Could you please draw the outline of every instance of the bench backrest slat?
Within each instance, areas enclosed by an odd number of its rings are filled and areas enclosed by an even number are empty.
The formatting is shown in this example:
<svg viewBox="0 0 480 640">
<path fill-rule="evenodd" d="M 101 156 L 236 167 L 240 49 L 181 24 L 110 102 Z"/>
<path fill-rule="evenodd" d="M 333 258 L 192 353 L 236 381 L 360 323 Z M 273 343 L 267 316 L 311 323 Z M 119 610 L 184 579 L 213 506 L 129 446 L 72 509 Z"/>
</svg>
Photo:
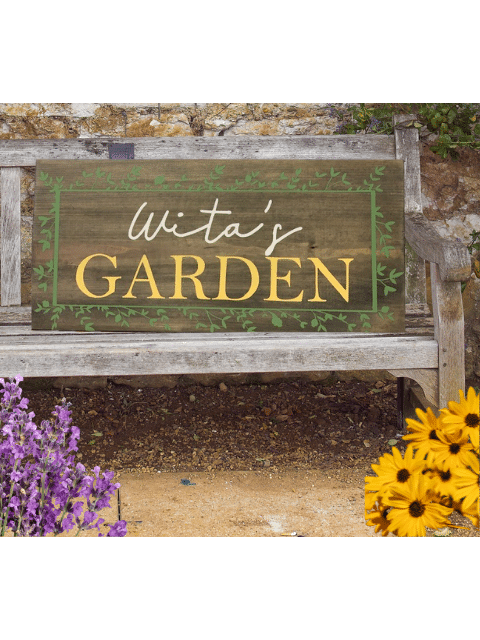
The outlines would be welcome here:
<svg viewBox="0 0 480 640">
<path fill-rule="evenodd" d="M 406 214 L 422 212 L 422 203 L 420 169 L 420 156 L 418 142 L 419 138 L 417 129 L 411 128 L 401 128 L 402 117 L 397 116 L 396 123 L 401 125 L 395 128 L 395 146 L 397 159 L 404 160 L 405 197 L 404 208 Z M 405 241 L 405 251 L 406 283 L 405 297 L 410 303 L 419 304 L 426 304 L 426 276 L 425 261 L 417 256 L 408 243 Z"/>
<path fill-rule="evenodd" d="M 20 188 L 21 170 L 15 166 L 0 169 L 1 217 L 1 306 L 21 305 L 21 251 L 20 247 L 21 229 L 20 200 L 21 195 Z"/>
<path fill-rule="evenodd" d="M 34 166 L 37 159 L 50 160 L 59 159 L 109 159 L 109 144 L 134 143 L 135 159 L 200 159 L 204 158 L 235 159 L 346 159 L 395 159 L 394 136 L 380 135 L 350 136 L 325 136 L 268 137 L 260 136 L 205 137 L 137 138 L 106 138 L 43 140 L 0 140 L 0 166 Z"/>
</svg>

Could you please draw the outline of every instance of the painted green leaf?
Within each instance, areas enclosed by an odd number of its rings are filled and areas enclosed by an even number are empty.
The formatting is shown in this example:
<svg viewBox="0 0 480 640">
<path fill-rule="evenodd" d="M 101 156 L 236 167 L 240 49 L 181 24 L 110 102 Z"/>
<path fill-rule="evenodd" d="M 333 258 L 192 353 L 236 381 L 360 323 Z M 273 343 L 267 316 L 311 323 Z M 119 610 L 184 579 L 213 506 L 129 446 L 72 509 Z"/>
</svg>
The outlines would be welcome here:
<svg viewBox="0 0 480 640">
<path fill-rule="evenodd" d="M 271 314 L 271 320 L 273 325 L 277 327 L 281 327 L 283 326 L 283 322 L 282 321 L 276 314 L 272 313 Z"/>
</svg>

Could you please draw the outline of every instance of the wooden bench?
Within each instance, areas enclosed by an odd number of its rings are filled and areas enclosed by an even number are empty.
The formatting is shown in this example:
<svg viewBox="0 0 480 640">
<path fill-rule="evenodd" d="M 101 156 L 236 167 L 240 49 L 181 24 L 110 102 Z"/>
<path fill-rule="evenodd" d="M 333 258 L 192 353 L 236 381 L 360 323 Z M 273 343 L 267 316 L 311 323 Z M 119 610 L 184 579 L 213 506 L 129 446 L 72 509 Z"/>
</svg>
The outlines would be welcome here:
<svg viewBox="0 0 480 640">
<path fill-rule="evenodd" d="M 422 214 L 418 131 L 397 117 L 394 135 L 258 137 L 112 138 L 28 140 L 0 140 L 1 253 L 0 375 L 5 377 L 19 374 L 27 378 L 49 376 L 100 376 L 213 373 L 387 370 L 401 380 L 416 381 L 423 391 L 426 402 L 434 407 L 443 407 L 465 387 L 464 358 L 464 324 L 460 283 L 470 277 L 470 256 L 462 243 L 441 238 Z M 404 160 L 405 174 L 406 298 L 406 331 L 401 334 L 330 333 L 251 333 L 193 334 L 31 331 L 31 306 L 22 306 L 20 239 L 21 235 L 20 200 L 21 167 L 34 167 L 37 159 L 109 159 L 109 149 L 114 142 L 134 144 L 135 159 L 196 159 L 208 157 L 216 159 L 353 159 Z M 430 263 L 432 310 L 427 303 L 425 261 Z"/>
</svg>

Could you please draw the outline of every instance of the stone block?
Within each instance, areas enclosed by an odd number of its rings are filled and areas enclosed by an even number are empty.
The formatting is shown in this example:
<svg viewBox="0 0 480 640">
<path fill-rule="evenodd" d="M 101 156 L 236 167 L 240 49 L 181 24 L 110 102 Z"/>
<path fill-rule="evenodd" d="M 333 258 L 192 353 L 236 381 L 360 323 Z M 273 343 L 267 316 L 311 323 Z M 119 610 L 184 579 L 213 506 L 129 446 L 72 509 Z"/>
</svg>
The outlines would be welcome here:
<svg viewBox="0 0 480 640">
<path fill-rule="evenodd" d="M 73 377 L 59 377 L 54 379 L 53 386 L 56 388 L 79 388 L 95 390 L 96 389 L 104 389 L 107 385 L 107 377 L 91 376 L 77 376 Z"/>
<path fill-rule="evenodd" d="M 263 373 L 259 373 L 255 375 L 256 381 L 259 384 L 275 384 L 292 380 L 298 379 L 299 375 L 302 375 L 295 372 L 265 372 Z"/>
<path fill-rule="evenodd" d="M 380 380 L 383 381 L 389 381 L 391 382 L 396 381 L 396 377 L 385 370 L 355 370 L 353 371 L 337 371 L 335 374 L 338 380 L 346 382 L 357 381 L 365 382 L 371 384 Z"/>
<path fill-rule="evenodd" d="M 71 116 L 78 118 L 84 118 L 95 117 L 97 109 L 101 106 L 100 103 L 71 103 Z"/>
<path fill-rule="evenodd" d="M 124 110 L 113 105 L 100 104 L 102 105 L 97 105 L 93 115 L 82 117 L 78 117 L 74 119 L 77 124 L 79 131 L 79 137 L 93 137 L 102 136 L 125 137 L 126 115 Z"/>
<path fill-rule="evenodd" d="M 22 139 L 26 138 L 43 139 L 72 138 L 78 137 L 79 131 L 76 121 L 66 118 L 49 118 L 36 115 L 25 117 L 16 117 L 6 116 L 4 121 L 8 128 L 8 133 L 0 133 L 0 138 L 7 139 Z"/>
<path fill-rule="evenodd" d="M 209 387 L 224 384 L 228 386 L 237 386 L 249 383 L 250 377 L 251 374 L 243 373 L 234 374 L 230 373 L 226 373 L 222 374 L 187 374 L 180 376 L 179 383 L 184 386 L 200 385 Z"/>
<path fill-rule="evenodd" d="M 465 323 L 477 323 L 480 317 L 480 279 L 472 274 L 472 275 L 468 281 L 462 295 Z"/>
<path fill-rule="evenodd" d="M 145 376 L 115 376 L 108 379 L 116 385 L 125 385 L 134 388 L 174 388 L 177 384 L 179 380 L 179 376 L 173 375 L 149 375 Z"/>
<path fill-rule="evenodd" d="M 257 135 L 261 136 L 280 135 L 282 132 L 278 120 L 263 120 L 261 121 L 247 120 L 243 118 L 237 121 L 233 126 L 224 132 L 224 136 L 241 135 Z"/>
<path fill-rule="evenodd" d="M 39 115 L 42 111 L 42 105 L 33 103 L 0 103 L 0 114 L 5 116 L 28 117 L 35 116 Z"/>
<path fill-rule="evenodd" d="M 193 134 L 188 117 L 183 113 L 160 114 L 160 117 L 152 115 L 139 117 L 132 113 L 128 118 L 126 129 L 126 133 L 127 137 L 148 137 L 152 136 L 157 137 L 192 136 Z"/>
</svg>

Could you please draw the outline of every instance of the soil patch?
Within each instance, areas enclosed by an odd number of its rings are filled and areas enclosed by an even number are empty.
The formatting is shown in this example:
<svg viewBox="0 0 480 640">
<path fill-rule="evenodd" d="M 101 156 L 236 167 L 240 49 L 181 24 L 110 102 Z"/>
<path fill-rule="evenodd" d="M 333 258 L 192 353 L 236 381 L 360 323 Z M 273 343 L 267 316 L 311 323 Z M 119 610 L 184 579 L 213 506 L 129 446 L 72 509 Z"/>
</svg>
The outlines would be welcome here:
<svg viewBox="0 0 480 640">
<path fill-rule="evenodd" d="M 178 386 L 172 389 L 133 388 L 109 383 L 105 389 L 35 389 L 24 383 L 24 395 L 30 399 L 29 409 L 35 412 L 37 420 L 47 418 L 63 396 L 72 403 L 73 423 L 79 427 L 81 434 L 77 457 L 89 470 L 98 464 L 102 470 L 115 470 L 118 482 L 125 482 L 119 493 L 123 519 L 127 519 L 131 535 L 216 536 L 245 535 L 249 536 L 298 534 L 320 536 L 370 536 L 374 529 L 365 525 L 363 499 L 364 475 L 374 475 L 370 465 L 391 448 L 389 441 L 396 440 L 401 452 L 405 449 L 396 421 L 396 384 L 379 380 L 375 383 L 357 382 L 339 382 L 329 385 L 299 381 L 265 385 Z M 469 527 L 469 531 L 453 530 L 453 536 L 479 536 L 469 521 L 459 516 L 459 523 Z"/>
</svg>

